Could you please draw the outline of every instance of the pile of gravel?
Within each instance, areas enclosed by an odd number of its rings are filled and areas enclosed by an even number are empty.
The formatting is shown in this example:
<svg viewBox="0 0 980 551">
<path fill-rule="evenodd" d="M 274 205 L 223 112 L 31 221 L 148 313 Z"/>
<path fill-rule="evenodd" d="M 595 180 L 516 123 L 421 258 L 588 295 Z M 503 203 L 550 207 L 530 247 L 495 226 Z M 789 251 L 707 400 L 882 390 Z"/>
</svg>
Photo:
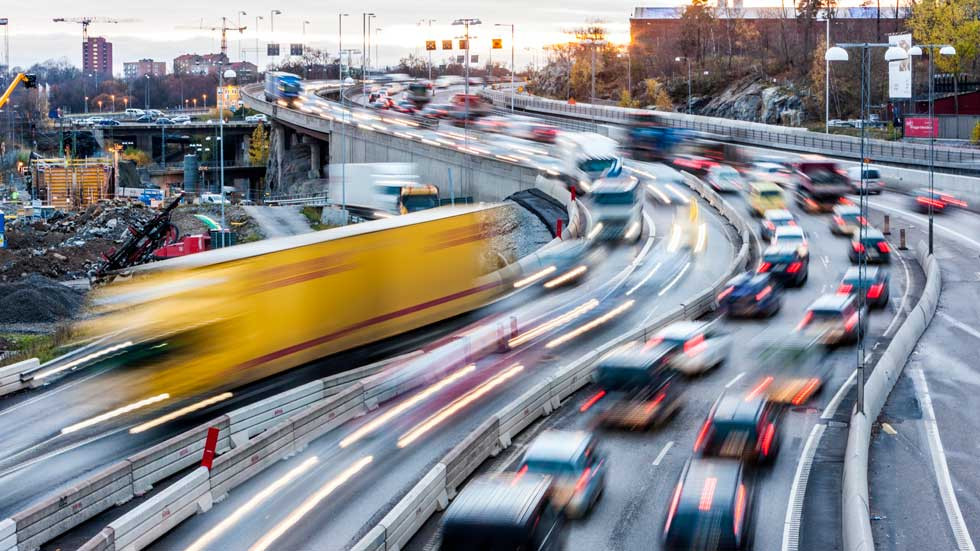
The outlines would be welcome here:
<svg viewBox="0 0 980 551">
<path fill-rule="evenodd" d="M 15 282 L 0 283 L 0 323 L 37 323 L 54 322 L 74 317 L 82 307 L 84 300 L 83 293 L 43 276 L 31 274 Z"/>
</svg>

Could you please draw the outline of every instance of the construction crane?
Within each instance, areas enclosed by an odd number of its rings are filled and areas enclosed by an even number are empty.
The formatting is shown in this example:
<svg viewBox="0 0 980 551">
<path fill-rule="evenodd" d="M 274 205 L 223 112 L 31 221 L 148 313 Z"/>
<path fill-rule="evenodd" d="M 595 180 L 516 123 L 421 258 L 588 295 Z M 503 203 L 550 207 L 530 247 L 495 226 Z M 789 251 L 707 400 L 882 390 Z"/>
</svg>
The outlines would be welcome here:
<svg viewBox="0 0 980 551">
<path fill-rule="evenodd" d="M 221 31 L 221 46 L 220 50 L 224 59 L 228 59 L 227 54 L 227 31 L 239 31 L 237 32 L 242 33 L 248 28 L 244 26 L 238 27 L 229 27 L 227 21 L 227 17 L 221 17 L 222 23 L 220 27 L 207 27 L 203 25 L 197 26 L 177 26 L 176 29 L 185 30 L 202 30 Z"/>
<path fill-rule="evenodd" d="M 24 88 L 34 88 L 37 86 L 36 81 L 36 75 L 32 74 L 18 73 L 14 78 L 4 93 L 0 97 L 0 109 L 2 109 L 9 99 L 18 84 L 23 82 Z"/>
<path fill-rule="evenodd" d="M 83 42 L 87 42 L 88 38 L 88 28 L 91 23 L 110 23 L 114 24 L 123 23 L 137 22 L 140 20 L 134 19 L 117 19 L 102 17 L 86 17 L 68 18 L 61 17 L 52 19 L 54 22 L 77 23 L 82 25 L 82 32 Z"/>
</svg>

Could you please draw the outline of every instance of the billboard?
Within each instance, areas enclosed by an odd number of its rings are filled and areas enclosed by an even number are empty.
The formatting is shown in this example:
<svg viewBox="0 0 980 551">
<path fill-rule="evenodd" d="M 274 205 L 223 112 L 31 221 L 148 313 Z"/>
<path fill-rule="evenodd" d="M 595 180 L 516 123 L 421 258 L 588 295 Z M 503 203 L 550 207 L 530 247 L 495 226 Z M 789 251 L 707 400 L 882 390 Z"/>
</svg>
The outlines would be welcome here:
<svg viewBox="0 0 980 551">
<path fill-rule="evenodd" d="M 904 120 L 904 137 L 938 137 L 939 123 L 938 118 L 920 117 L 906 117 Z"/>
<path fill-rule="evenodd" d="M 267 56 L 276 57 L 280 55 L 280 51 L 279 44 L 275 43 L 268 43 L 267 46 Z"/>
<path fill-rule="evenodd" d="M 302 56 L 304 53 L 304 44 L 298 44 L 292 43 L 294 44 L 290 44 L 290 56 Z"/>
<path fill-rule="evenodd" d="M 893 62 L 889 62 L 889 97 L 895 99 L 906 99 L 911 98 L 912 88 L 912 58 L 908 57 L 907 59 Z M 912 47 L 912 37 L 911 33 L 889 35 L 889 45 L 893 46 L 897 46 L 907 51 Z"/>
</svg>

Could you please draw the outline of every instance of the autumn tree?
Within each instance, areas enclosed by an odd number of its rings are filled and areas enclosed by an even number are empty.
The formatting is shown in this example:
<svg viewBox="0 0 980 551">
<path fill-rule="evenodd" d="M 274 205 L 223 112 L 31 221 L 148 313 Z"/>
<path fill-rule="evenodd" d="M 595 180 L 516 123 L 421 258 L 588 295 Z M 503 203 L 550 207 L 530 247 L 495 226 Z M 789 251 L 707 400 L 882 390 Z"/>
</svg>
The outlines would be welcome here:
<svg viewBox="0 0 980 551">
<path fill-rule="evenodd" d="M 816 111 L 821 113 L 825 111 L 826 83 L 826 63 L 824 56 L 827 46 L 824 38 L 821 37 L 818 42 L 812 58 L 811 65 L 809 72 L 809 77 L 812 84 L 810 97 Z"/>
<path fill-rule="evenodd" d="M 715 21 L 714 10 L 707 0 L 692 0 L 691 4 L 686 6 L 681 16 L 683 37 L 680 42 L 681 51 L 687 56 L 696 58 L 698 63 L 702 63 L 707 54 Z"/>
<path fill-rule="evenodd" d="M 248 155 L 250 164 L 255 165 L 266 165 L 269 154 L 269 137 L 264 125 L 260 122 L 256 127 L 252 134 L 249 142 Z"/>
</svg>

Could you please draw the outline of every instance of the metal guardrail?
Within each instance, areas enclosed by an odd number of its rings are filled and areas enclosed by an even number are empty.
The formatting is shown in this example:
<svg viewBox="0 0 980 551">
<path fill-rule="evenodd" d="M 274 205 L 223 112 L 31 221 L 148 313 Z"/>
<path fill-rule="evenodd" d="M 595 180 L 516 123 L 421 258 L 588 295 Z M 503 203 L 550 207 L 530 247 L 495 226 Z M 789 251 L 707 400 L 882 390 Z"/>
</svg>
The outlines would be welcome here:
<svg viewBox="0 0 980 551">
<path fill-rule="evenodd" d="M 514 99 L 515 107 L 523 110 L 558 114 L 569 117 L 622 124 L 629 122 L 636 113 L 656 113 L 667 126 L 706 132 L 725 136 L 737 142 L 755 145 L 769 146 L 809 153 L 820 153 L 848 158 L 861 159 L 861 141 L 859 137 L 814 133 L 806 129 L 743 121 L 732 121 L 703 116 L 669 112 L 584 104 L 574 104 L 522 94 Z M 910 166 L 928 166 L 930 147 L 920 144 L 898 143 L 869 138 L 865 143 L 865 157 L 881 162 Z M 980 150 L 936 146 L 935 151 L 935 166 L 940 169 L 967 172 L 980 172 Z M 485 91 L 481 93 L 496 105 L 510 105 L 510 94 L 501 92 Z"/>
</svg>

